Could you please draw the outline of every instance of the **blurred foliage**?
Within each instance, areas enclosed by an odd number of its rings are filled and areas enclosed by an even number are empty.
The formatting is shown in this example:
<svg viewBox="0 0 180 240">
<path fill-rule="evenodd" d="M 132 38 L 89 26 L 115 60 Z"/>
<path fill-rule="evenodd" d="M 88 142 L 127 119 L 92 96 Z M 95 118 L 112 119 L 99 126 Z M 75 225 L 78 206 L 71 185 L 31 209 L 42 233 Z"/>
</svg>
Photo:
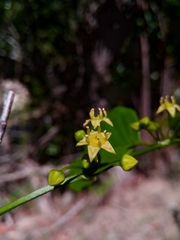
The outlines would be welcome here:
<svg viewBox="0 0 180 240">
<path fill-rule="evenodd" d="M 120 104 L 138 109 L 140 101 L 141 71 L 141 59 L 139 37 L 143 31 L 147 31 L 150 45 L 150 59 L 151 95 L 153 96 L 152 109 L 157 108 L 160 91 L 161 70 L 165 68 L 165 58 L 173 59 L 173 67 L 176 71 L 174 77 L 178 79 L 179 73 L 180 54 L 179 46 L 180 36 L 178 26 L 180 18 L 180 4 L 178 0 L 154 1 L 146 1 L 149 7 L 143 11 L 134 0 L 122 1 L 100 0 L 74 1 L 70 0 L 64 1 L 54 0 L 50 1 L 44 0 L 29 0 L 25 1 L 19 0 L 0 0 L 0 77 L 5 79 L 10 78 L 19 80 L 29 91 L 31 100 L 25 111 L 30 112 L 27 123 L 28 129 L 31 134 L 31 147 L 30 154 L 42 164 L 50 160 L 56 163 L 59 156 L 71 154 L 76 152 L 73 134 L 82 124 L 90 108 L 102 104 L 109 109 Z M 96 64 L 91 60 L 95 51 L 100 54 L 103 47 L 109 49 L 110 56 L 99 58 Z M 101 72 L 95 65 L 102 64 L 109 57 L 109 64 L 104 65 L 105 73 Z M 51 135 L 52 126 L 58 126 L 58 131 Z M 49 134 L 50 137 L 42 143 L 42 137 Z M 110 81 L 106 81 L 107 74 L 110 74 Z"/>
</svg>

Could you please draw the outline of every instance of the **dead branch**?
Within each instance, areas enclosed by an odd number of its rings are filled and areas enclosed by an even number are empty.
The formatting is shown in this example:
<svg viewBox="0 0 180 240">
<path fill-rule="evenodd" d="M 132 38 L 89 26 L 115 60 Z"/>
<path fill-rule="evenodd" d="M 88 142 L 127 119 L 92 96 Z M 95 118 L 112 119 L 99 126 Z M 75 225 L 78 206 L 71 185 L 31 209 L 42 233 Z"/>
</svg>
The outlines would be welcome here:
<svg viewBox="0 0 180 240">
<path fill-rule="evenodd" d="M 10 113 L 14 98 L 14 94 L 15 95 L 13 91 L 9 91 L 6 98 L 4 102 L 4 104 L 2 112 L 0 119 L 0 145 L 1 143 L 6 129 L 7 123 Z"/>
</svg>

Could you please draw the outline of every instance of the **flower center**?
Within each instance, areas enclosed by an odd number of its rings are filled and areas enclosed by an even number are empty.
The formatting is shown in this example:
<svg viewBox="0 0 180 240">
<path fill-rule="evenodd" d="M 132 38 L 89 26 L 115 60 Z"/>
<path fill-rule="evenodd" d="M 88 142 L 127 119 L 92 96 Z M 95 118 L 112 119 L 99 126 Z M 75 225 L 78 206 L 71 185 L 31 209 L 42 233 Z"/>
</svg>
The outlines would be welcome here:
<svg viewBox="0 0 180 240">
<path fill-rule="evenodd" d="M 93 134 L 92 131 L 90 135 L 88 135 L 87 140 L 89 145 L 96 147 L 100 147 L 104 144 L 105 144 L 107 140 L 105 135 L 104 137 L 103 134 L 103 133 L 94 132 Z"/>
</svg>

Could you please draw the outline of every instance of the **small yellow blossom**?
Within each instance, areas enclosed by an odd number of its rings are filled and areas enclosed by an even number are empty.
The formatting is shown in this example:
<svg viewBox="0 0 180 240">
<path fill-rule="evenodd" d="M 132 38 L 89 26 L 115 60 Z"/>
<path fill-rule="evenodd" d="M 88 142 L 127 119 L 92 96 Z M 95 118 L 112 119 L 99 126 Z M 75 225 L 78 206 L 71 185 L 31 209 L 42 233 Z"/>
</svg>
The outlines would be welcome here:
<svg viewBox="0 0 180 240">
<path fill-rule="evenodd" d="M 113 126 L 113 124 L 109 118 L 107 118 L 107 113 L 105 109 L 103 108 L 104 109 L 99 108 L 98 111 L 99 109 L 99 113 L 96 117 L 94 113 L 94 108 L 92 108 L 89 113 L 90 119 L 86 120 L 84 124 L 82 125 L 85 126 L 90 122 L 91 122 L 91 123 L 94 128 L 95 129 L 96 129 L 98 125 L 99 125 L 101 121 L 105 121 L 108 124 L 112 126 Z"/>
<path fill-rule="evenodd" d="M 92 162 L 95 157 L 101 148 L 111 153 L 115 154 L 115 152 L 112 146 L 109 142 L 108 140 L 111 135 L 111 133 L 106 131 L 102 132 L 101 131 L 100 125 L 98 125 L 98 131 L 95 131 L 91 130 L 91 132 L 88 126 L 87 129 L 87 133 L 85 137 L 76 144 L 76 146 L 78 146 L 87 145 L 90 162 Z"/>
<path fill-rule="evenodd" d="M 168 96 L 164 97 L 166 98 L 162 97 L 160 99 L 160 105 L 157 111 L 156 110 L 156 114 L 158 114 L 165 110 L 167 110 L 171 116 L 171 117 L 175 117 L 176 110 L 180 111 L 180 106 L 176 104 L 175 98 L 172 95 L 171 98 L 171 103 L 168 99 Z"/>
</svg>

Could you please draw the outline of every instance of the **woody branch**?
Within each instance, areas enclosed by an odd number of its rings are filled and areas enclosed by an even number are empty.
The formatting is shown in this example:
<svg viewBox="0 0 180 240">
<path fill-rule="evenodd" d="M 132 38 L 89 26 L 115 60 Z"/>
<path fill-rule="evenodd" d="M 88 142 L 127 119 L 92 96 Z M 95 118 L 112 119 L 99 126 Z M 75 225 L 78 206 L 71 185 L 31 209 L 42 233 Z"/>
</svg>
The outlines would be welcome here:
<svg viewBox="0 0 180 240">
<path fill-rule="evenodd" d="M 10 113 L 14 98 L 14 94 L 15 95 L 13 91 L 9 91 L 5 99 L 3 107 L 2 112 L 0 119 L 0 145 L 1 143 L 6 129 L 7 123 Z"/>
</svg>

